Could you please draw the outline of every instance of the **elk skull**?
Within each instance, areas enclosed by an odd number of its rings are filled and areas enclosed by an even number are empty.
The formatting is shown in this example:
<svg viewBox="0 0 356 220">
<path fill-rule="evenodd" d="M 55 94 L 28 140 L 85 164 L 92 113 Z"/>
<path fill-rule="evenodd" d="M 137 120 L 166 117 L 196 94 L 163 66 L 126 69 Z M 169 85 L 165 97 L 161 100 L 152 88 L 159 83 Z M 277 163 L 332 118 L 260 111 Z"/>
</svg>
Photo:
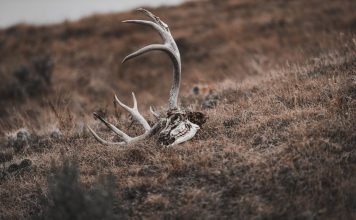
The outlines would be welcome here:
<svg viewBox="0 0 356 220">
<path fill-rule="evenodd" d="M 178 105 L 178 99 L 181 77 L 181 60 L 179 51 L 175 41 L 173 38 L 167 25 L 156 16 L 147 10 L 141 8 L 137 10 L 142 12 L 153 21 L 141 20 L 127 20 L 122 22 L 145 25 L 149 26 L 158 31 L 164 42 L 163 44 L 154 44 L 144 47 L 125 57 L 122 63 L 126 62 L 128 60 L 150 51 L 157 50 L 167 53 L 173 62 L 173 81 L 170 93 L 168 110 L 164 113 L 158 114 L 150 107 L 150 111 L 155 117 L 157 122 L 151 127 L 142 115 L 138 111 L 137 101 L 134 92 L 132 95 L 134 104 L 132 108 L 129 107 L 120 101 L 115 94 L 115 99 L 118 104 L 132 115 L 133 119 L 141 124 L 145 128 L 145 133 L 136 137 L 131 137 L 107 121 L 97 113 L 93 115 L 102 122 L 123 140 L 119 142 L 113 142 L 107 141 L 99 137 L 95 131 L 88 126 L 88 128 L 97 141 L 105 145 L 115 145 L 122 146 L 137 142 L 148 138 L 158 133 L 158 141 L 164 145 L 173 146 L 189 140 L 194 137 L 196 133 L 206 121 L 206 118 L 204 114 L 200 112 L 193 112 L 189 110 L 182 110 Z"/>
</svg>

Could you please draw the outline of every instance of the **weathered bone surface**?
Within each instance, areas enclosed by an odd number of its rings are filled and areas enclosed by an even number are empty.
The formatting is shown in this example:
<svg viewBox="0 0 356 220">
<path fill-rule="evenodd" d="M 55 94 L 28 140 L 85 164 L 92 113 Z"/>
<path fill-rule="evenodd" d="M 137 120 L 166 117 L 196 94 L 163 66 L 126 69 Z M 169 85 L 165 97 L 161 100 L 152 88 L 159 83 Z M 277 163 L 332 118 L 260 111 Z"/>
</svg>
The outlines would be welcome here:
<svg viewBox="0 0 356 220">
<path fill-rule="evenodd" d="M 148 138 L 158 133 L 158 141 L 162 144 L 168 146 L 173 146 L 189 140 L 194 137 L 197 132 L 205 122 L 206 118 L 204 114 L 200 112 L 194 112 L 187 110 L 182 110 L 178 105 L 178 96 L 180 87 L 181 75 L 181 62 L 180 53 L 167 25 L 156 16 L 147 10 L 141 8 L 137 10 L 142 12 L 153 21 L 141 20 L 127 20 L 122 22 L 149 26 L 158 31 L 164 43 L 148 45 L 125 57 L 122 63 L 150 51 L 157 50 L 167 53 L 173 62 L 173 80 L 168 103 L 168 109 L 165 113 L 157 114 L 151 106 L 150 111 L 158 121 L 151 127 L 145 119 L 139 112 L 136 98 L 134 93 L 132 93 L 134 106 L 131 108 L 120 101 L 115 94 L 115 99 L 118 104 L 132 115 L 133 119 L 141 124 L 145 128 L 145 133 L 136 137 L 131 137 L 107 121 L 95 112 L 94 116 L 106 125 L 111 130 L 121 138 L 122 142 L 113 142 L 107 141 L 98 136 L 96 132 L 88 126 L 89 131 L 92 133 L 96 140 L 105 145 L 115 145 L 122 146 L 137 142 Z"/>
</svg>

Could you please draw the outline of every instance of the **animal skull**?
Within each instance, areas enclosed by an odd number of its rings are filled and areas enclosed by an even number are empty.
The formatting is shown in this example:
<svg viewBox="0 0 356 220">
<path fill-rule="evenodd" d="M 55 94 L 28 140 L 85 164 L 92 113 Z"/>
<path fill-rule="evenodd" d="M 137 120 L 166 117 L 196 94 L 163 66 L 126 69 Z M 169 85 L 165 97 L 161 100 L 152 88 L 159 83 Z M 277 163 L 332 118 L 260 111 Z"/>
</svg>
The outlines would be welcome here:
<svg viewBox="0 0 356 220">
<path fill-rule="evenodd" d="M 136 137 L 131 137 L 107 121 L 97 113 L 94 113 L 94 116 L 105 124 L 108 128 L 121 137 L 122 141 L 120 142 L 113 142 L 107 141 L 101 138 L 88 126 L 89 131 L 92 133 L 96 140 L 105 145 L 115 145 L 122 146 L 146 139 L 158 133 L 158 141 L 162 144 L 168 146 L 173 146 L 189 140 L 194 137 L 197 132 L 206 121 L 206 117 L 203 113 L 180 109 L 178 105 L 178 99 L 181 77 L 181 60 L 178 48 L 170 32 L 168 25 L 166 24 L 157 17 L 147 10 L 141 8 L 137 10 L 142 12 L 153 21 L 141 20 L 127 20 L 122 22 L 127 23 L 131 23 L 145 25 L 149 26 L 158 31 L 165 44 L 155 44 L 149 45 L 125 57 L 122 63 L 126 62 L 128 60 L 150 51 L 157 50 L 167 53 L 173 62 L 173 81 L 170 93 L 168 110 L 163 114 L 157 114 L 151 107 L 150 110 L 157 120 L 155 124 L 151 127 L 144 117 L 139 113 L 136 98 L 134 92 L 132 94 L 134 105 L 132 109 L 120 101 L 115 94 L 115 99 L 117 103 L 131 114 L 134 120 L 140 123 L 145 128 L 145 133 Z"/>
</svg>

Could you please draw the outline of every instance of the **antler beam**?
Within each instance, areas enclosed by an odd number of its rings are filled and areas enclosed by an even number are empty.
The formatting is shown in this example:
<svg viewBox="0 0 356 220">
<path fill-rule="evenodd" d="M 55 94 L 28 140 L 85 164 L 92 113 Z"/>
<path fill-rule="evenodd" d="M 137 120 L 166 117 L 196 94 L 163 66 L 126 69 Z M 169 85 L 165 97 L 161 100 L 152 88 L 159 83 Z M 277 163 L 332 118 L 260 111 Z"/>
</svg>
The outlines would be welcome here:
<svg viewBox="0 0 356 220">
<path fill-rule="evenodd" d="M 124 58 L 123 63 L 133 58 L 148 52 L 156 50 L 162 51 L 168 54 L 171 59 L 173 63 L 173 81 L 170 93 L 169 104 L 169 109 L 178 109 L 178 97 L 181 79 L 181 62 L 180 53 L 175 41 L 170 32 L 168 25 L 163 22 L 156 16 L 152 14 L 152 13 L 145 9 L 140 8 L 138 11 L 143 12 L 147 16 L 152 19 L 152 21 L 140 20 L 126 20 L 122 23 L 129 23 L 145 25 L 149 26 L 158 31 L 161 37 L 165 44 L 154 44 L 146 46 L 132 53 Z"/>
</svg>

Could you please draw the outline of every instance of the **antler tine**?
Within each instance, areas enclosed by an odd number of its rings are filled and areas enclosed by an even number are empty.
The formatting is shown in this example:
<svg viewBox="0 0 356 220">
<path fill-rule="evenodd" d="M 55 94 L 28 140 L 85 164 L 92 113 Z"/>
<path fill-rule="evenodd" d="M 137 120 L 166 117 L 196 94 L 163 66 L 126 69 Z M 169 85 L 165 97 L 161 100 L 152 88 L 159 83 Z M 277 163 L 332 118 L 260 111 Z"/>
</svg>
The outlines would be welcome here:
<svg viewBox="0 0 356 220">
<path fill-rule="evenodd" d="M 129 144 L 132 144 L 145 139 L 157 132 L 157 131 L 160 127 L 161 126 L 159 122 L 157 122 L 150 130 L 139 136 L 131 138 L 126 142 L 113 142 L 107 141 L 98 136 L 98 135 L 88 124 L 87 127 L 96 140 L 100 143 L 104 145 L 112 145 L 121 146 L 125 146 Z"/>
<path fill-rule="evenodd" d="M 127 144 L 132 138 L 125 133 L 123 132 L 115 126 L 108 122 L 102 117 L 96 113 L 94 111 L 93 115 L 105 124 L 105 125 L 115 133 L 121 137 L 122 137 L 122 138 Z"/>
<path fill-rule="evenodd" d="M 163 51 L 167 53 L 171 56 L 174 55 L 170 49 L 167 46 L 159 44 L 153 44 L 144 47 L 138 50 L 137 51 L 130 54 L 123 59 L 122 63 L 125 63 L 126 61 L 136 57 L 150 51 L 157 50 Z"/>
<path fill-rule="evenodd" d="M 157 21 L 159 18 L 159 17 L 154 15 L 154 14 L 147 10 L 143 8 L 138 8 L 137 11 L 144 13 L 147 17 L 151 18 L 153 21 L 157 23 Z"/>
<path fill-rule="evenodd" d="M 178 95 L 180 87 L 181 75 L 181 60 L 179 51 L 177 46 L 169 30 L 168 25 L 163 22 L 156 16 L 152 13 L 147 10 L 141 8 L 137 10 L 140 11 L 153 20 L 154 21 L 138 20 L 127 20 L 122 22 L 126 23 L 130 23 L 147 25 L 157 30 L 164 41 L 164 44 L 157 44 L 149 45 L 125 57 L 122 63 L 126 62 L 128 60 L 143 54 L 150 51 L 156 50 L 160 50 L 166 52 L 172 60 L 174 68 L 173 77 L 173 81 L 172 86 L 170 91 L 169 104 L 169 109 L 178 109 Z"/>
<path fill-rule="evenodd" d="M 132 108 L 129 107 L 121 102 L 115 94 L 115 99 L 119 104 L 122 107 L 130 113 L 136 121 L 138 121 L 144 128 L 147 131 L 151 130 L 151 128 L 147 121 L 143 118 L 143 116 L 139 113 L 137 105 L 137 101 L 134 93 L 132 92 L 133 99 L 134 103 L 134 107 Z"/>
<path fill-rule="evenodd" d="M 132 92 L 133 101 L 134 103 L 134 107 L 132 107 L 138 111 L 137 99 L 136 98 L 134 92 Z"/>
<path fill-rule="evenodd" d="M 96 132 L 88 125 L 87 126 L 87 127 L 96 140 L 100 143 L 104 145 L 113 145 L 122 146 L 128 144 L 125 142 L 113 142 L 107 141 L 98 136 Z"/>
<path fill-rule="evenodd" d="M 150 107 L 150 111 L 153 116 L 157 119 L 159 119 L 160 115 L 154 111 L 153 107 L 151 105 Z"/>
<path fill-rule="evenodd" d="M 169 32 L 169 28 L 167 24 L 163 22 L 160 18 L 149 11 L 143 8 L 140 8 L 136 10 L 139 11 L 143 13 L 148 17 L 152 19 L 151 20 L 163 28 L 168 32 Z"/>
</svg>

